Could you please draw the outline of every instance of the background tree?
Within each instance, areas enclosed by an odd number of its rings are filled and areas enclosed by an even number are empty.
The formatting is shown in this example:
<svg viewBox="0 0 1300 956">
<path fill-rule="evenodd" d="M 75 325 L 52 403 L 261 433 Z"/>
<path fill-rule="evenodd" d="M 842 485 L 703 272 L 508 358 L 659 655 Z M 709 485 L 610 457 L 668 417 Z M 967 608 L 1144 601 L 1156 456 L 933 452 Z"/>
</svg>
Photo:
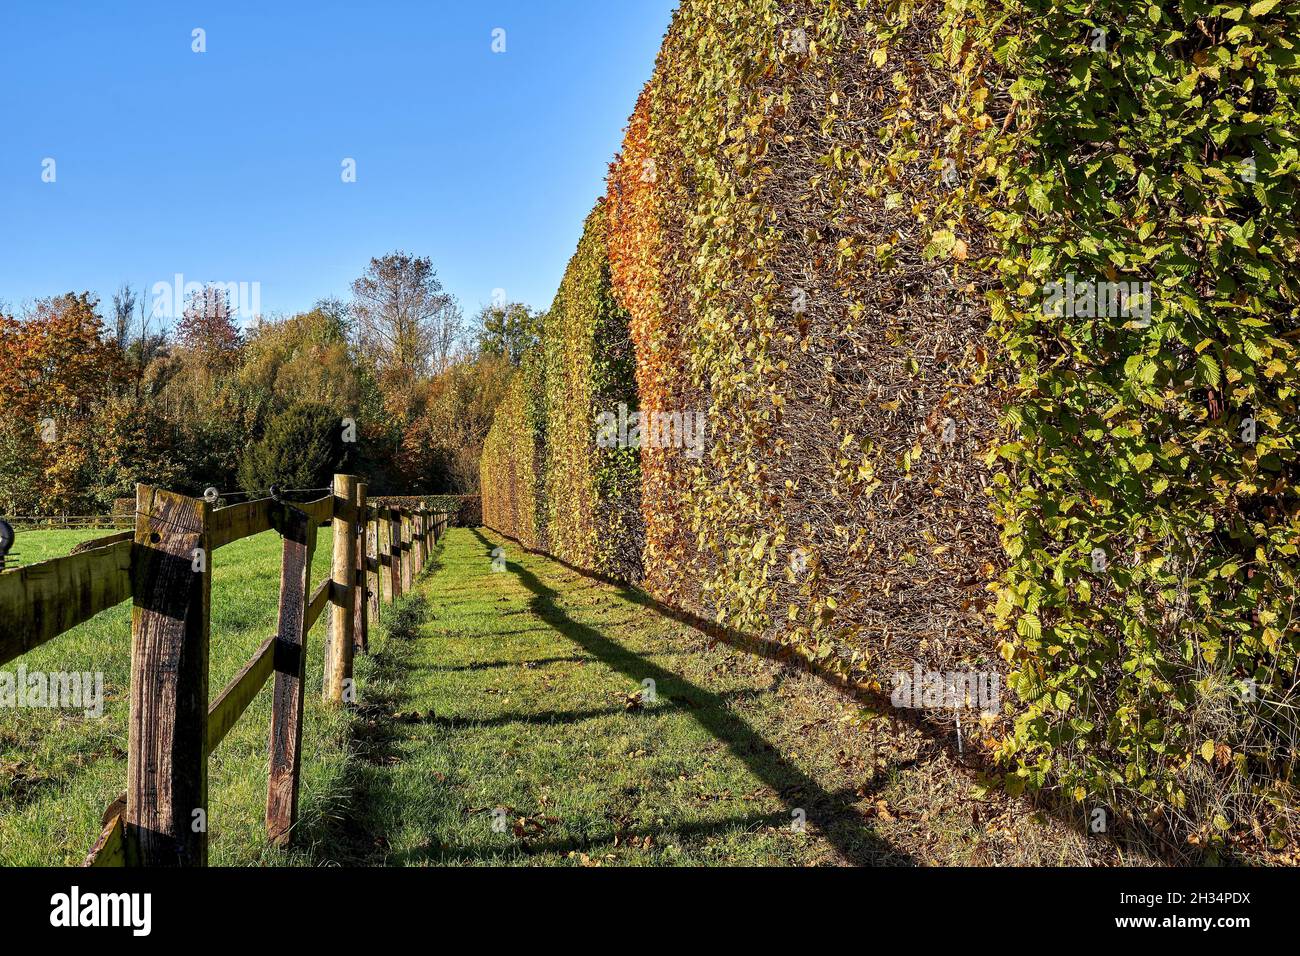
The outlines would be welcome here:
<svg viewBox="0 0 1300 956">
<path fill-rule="evenodd" d="M 372 258 L 366 272 L 352 284 L 354 299 L 351 308 L 359 342 L 363 350 L 374 357 L 381 373 L 403 383 L 412 383 L 422 376 L 440 373 L 446 369 L 463 332 L 463 314 L 454 297 L 444 291 L 429 258 L 413 257 L 399 251 L 379 258 Z"/>
<path fill-rule="evenodd" d="M 196 483 L 187 472 L 190 462 L 178 455 L 182 430 L 149 401 L 130 393 L 107 400 L 101 412 L 102 424 L 92 491 L 97 503 L 95 510 L 106 510 L 115 498 L 135 496 L 135 484 L 141 482 L 169 489 L 195 488 Z"/>
<path fill-rule="evenodd" d="M 346 469 L 349 449 L 342 439 L 342 421 L 335 410 L 321 403 L 303 402 L 294 405 L 272 419 L 264 437 L 249 449 L 240 466 L 240 483 L 247 491 L 254 492 L 278 485 L 286 489 L 305 489 L 327 487 L 333 474 Z"/>
<path fill-rule="evenodd" d="M 106 310 L 89 293 L 42 300 L 25 309 L 21 318 L 0 314 L 0 514 L 104 513 L 142 481 L 196 496 L 206 488 L 324 487 L 334 469 L 365 475 L 373 493 L 474 492 L 482 440 L 532 316 L 521 305 L 492 320 L 489 347 L 462 335 L 459 310 L 437 281 L 429 262 L 397 253 L 372 261 L 354 302 L 323 299 L 306 312 L 257 322 L 241 331 L 225 289 L 214 285 L 191 297 L 171 337 L 131 284 L 121 285 Z M 333 444 L 344 418 L 355 420 L 358 441 L 341 448 Z M 396 348 L 375 347 L 390 333 Z"/>
<path fill-rule="evenodd" d="M 137 294 L 129 283 L 123 283 L 113 295 L 112 299 L 114 320 L 113 327 L 115 338 L 119 348 L 126 349 L 130 339 L 134 318 L 134 314 L 137 302 Z"/>
<path fill-rule="evenodd" d="M 176 342 L 189 356 L 192 366 L 208 377 L 229 371 L 238 364 L 242 343 L 242 336 L 226 291 L 214 286 L 206 286 L 192 295 L 187 303 L 175 333 Z"/>
<path fill-rule="evenodd" d="M 342 415 L 354 413 L 363 401 L 363 393 L 372 390 L 374 383 L 349 340 L 346 314 L 335 310 L 337 303 L 321 302 L 310 311 L 279 320 L 259 320 L 247 333 L 238 378 L 243 389 L 264 399 L 271 413 L 278 412 L 308 395 L 334 408 Z"/>
<path fill-rule="evenodd" d="M 108 336 L 97 310 L 99 301 L 89 293 L 69 294 L 37 302 L 31 314 L 22 320 L 0 315 L 0 368 L 4 369 L 6 387 L 0 390 L 0 419 L 6 463 L 0 467 L 0 481 L 14 482 L 0 492 L 12 510 L 38 513 L 80 511 L 91 507 L 95 463 L 100 444 L 101 406 L 124 382 L 124 357 L 114 338 Z"/>
<path fill-rule="evenodd" d="M 515 368 L 519 365 L 525 351 L 539 341 L 544 313 L 533 310 L 521 303 L 510 303 L 503 306 L 488 305 L 482 308 L 477 317 L 479 350 L 485 354 L 505 357 Z"/>
<path fill-rule="evenodd" d="M 437 492 L 470 494 L 477 493 L 481 452 L 497 406 L 502 400 L 514 369 L 503 355 L 484 355 L 475 361 L 458 363 L 432 383 L 424 413 L 409 429 L 403 449 L 410 456 L 413 442 L 423 450 L 422 471 L 412 476 L 414 480 L 432 486 Z"/>
</svg>

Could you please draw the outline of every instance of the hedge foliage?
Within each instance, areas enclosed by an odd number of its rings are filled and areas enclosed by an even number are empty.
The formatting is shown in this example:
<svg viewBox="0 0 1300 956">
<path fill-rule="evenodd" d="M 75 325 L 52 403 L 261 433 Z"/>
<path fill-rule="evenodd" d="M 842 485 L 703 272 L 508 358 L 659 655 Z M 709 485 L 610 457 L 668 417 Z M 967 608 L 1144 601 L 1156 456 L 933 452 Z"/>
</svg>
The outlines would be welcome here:
<svg viewBox="0 0 1300 956">
<path fill-rule="evenodd" d="M 603 202 L 590 213 L 580 241 L 545 320 L 540 346 L 526 354 L 485 444 L 482 484 L 485 522 L 535 548 L 544 549 L 569 562 L 624 580 L 639 579 L 643 536 L 640 506 L 639 452 L 636 447 L 599 448 L 595 440 L 597 415 L 618 412 L 621 403 L 631 413 L 637 409 L 634 363 L 627 314 L 613 298 L 606 244 L 606 217 Z"/>
<path fill-rule="evenodd" d="M 545 482 L 545 392 L 543 383 L 544 369 L 539 352 L 531 352 L 524 355 L 520 366 L 495 414 L 493 424 L 485 441 L 480 476 L 483 520 L 487 525 L 509 533 L 534 550 L 545 550 L 548 546 Z"/>
<path fill-rule="evenodd" d="M 1298 628 L 1294 619 L 1300 506 L 1295 493 L 1300 322 L 1297 227 L 1297 8 L 1284 3 L 1088 0 L 683 0 L 610 173 L 608 201 L 594 213 L 546 329 L 547 406 L 570 417 L 548 420 L 547 482 L 555 552 L 595 568 L 593 456 L 576 443 L 605 380 L 585 361 L 603 346 L 584 337 L 601 324 L 576 315 L 619 313 L 604 297 L 604 210 L 612 286 L 627 311 L 641 405 L 709 414 L 707 455 L 647 447 L 640 453 L 644 585 L 670 603 L 779 640 L 871 687 L 903 668 L 1002 670 L 1013 689 L 997 718 L 962 717 L 1007 769 L 1010 788 L 1054 786 L 1090 808 L 1141 812 L 1202 846 L 1245 824 L 1278 843 L 1296 806 Z M 1053 311 L 1062 282 L 1093 292 L 1132 282 L 1127 314 L 1093 315 L 1086 297 Z M 507 407 L 497 457 L 519 449 L 520 418 Z M 625 325 L 614 322 L 605 349 L 625 361 Z M 636 522 L 628 522 L 627 548 L 641 548 Z M 617 500 L 633 500 L 628 467 Z"/>
<path fill-rule="evenodd" d="M 677 145 L 675 120 L 684 113 L 683 103 L 671 99 L 663 84 L 653 83 L 641 94 L 628 128 L 620 161 L 611 164 L 607 205 L 609 224 L 608 251 L 615 294 L 629 312 L 630 333 L 636 349 L 635 375 L 641 406 L 646 410 L 707 410 L 704 394 L 691 375 L 688 350 L 684 346 L 695 330 L 688 295 L 688 264 L 672 251 L 683 248 L 685 211 L 689 208 L 689 192 Z M 669 603 L 699 612 L 702 555 L 692 524 L 692 484 L 703 479 L 698 470 L 703 463 L 686 456 L 680 448 L 647 444 L 640 453 L 642 510 L 644 518 L 644 587 Z"/>
<path fill-rule="evenodd" d="M 1297 478 L 1300 299 L 1297 235 L 1300 8 L 1275 2 L 1053 3 L 1037 0 L 1016 7 L 1015 32 L 993 48 L 1007 63 L 1020 116 L 1011 142 L 985 144 L 998 194 L 996 266 L 1008 292 L 993 301 L 1002 347 L 1016 374 L 1008 420 L 1014 434 L 993 453 L 1004 462 L 996 502 L 1011 565 L 999 600 L 999 623 L 1015 628 L 1008 644 L 1023 709 L 1004 749 L 1033 785 L 1056 777 L 1079 793 L 1135 793 L 1187 811 L 1207 843 L 1256 810 L 1295 807 L 1297 629 L 1294 618 L 1300 521 Z M 1152 282 L 1150 321 L 1043 314 L 1043 284 L 1070 276 Z"/>
<path fill-rule="evenodd" d="M 902 7 L 882 23 L 876 10 L 843 4 L 735 2 L 684 2 L 661 51 L 654 77 L 641 97 L 610 179 L 611 249 L 615 287 L 631 314 L 643 406 L 707 410 L 710 426 L 708 457 L 698 462 L 676 449 L 643 449 L 647 588 L 662 598 L 735 627 L 785 641 L 827 665 L 878 687 L 919 658 L 938 668 L 999 669 L 996 642 L 981 617 L 987 580 L 998 568 L 995 527 L 983 489 L 990 483 L 982 452 L 997 420 L 985 367 L 989 308 L 981 293 L 936 255 L 931 234 L 948 195 L 931 166 L 951 149 L 952 118 L 942 107 L 964 95 L 938 49 L 937 6 L 914 12 Z"/>
</svg>

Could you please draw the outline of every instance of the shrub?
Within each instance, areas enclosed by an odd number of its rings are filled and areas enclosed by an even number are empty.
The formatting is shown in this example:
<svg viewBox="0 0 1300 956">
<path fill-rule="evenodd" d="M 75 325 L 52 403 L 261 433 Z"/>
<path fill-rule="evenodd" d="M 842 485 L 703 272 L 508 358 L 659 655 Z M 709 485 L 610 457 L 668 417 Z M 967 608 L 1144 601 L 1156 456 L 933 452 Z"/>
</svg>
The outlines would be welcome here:
<svg viewBox="0 0 1300 956">
<path fill-rule="evenodd" d="M 272 419 L 263 438 L 249 449 L 240 464 L 240 482 L 249 492 L 267 489 L 276 484 L 287 490 L 330 487 L 333 474 L 345 471 L 346 447 L 343 441 L 341 419 L 334 410 L 322 403 L 297 403 Z"/>
</svg>

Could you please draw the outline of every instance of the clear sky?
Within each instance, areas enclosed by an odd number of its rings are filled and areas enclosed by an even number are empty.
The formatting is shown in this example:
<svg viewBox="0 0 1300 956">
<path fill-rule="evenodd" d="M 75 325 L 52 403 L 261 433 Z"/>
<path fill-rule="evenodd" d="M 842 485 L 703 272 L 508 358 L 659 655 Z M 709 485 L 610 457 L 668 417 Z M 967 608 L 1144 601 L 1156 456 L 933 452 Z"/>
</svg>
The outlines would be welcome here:
<svg viewBox="0 0 1300 956">
<path fill-rule="evenodd" d="M 181 273 L 187 282 L 258 282 L 263 313 L 292 313 L 327 295 L 343 297 L 370 258 L 397 249 L 431 257 L 443 282 L 471 316 L 501 288 L 509 299 L 547 308 L 590 210 L 670 20 L 676 0 L 424 0 L 420 2 L 244 2 L 5 0 L 0 5 L 0 299 L 15 309 L 30 299 L 89 289 L 105 301 L 125 279 L 146 290 Z M 356 162 L 356 183 L 342 182 L 343 161 Z M 193 52 L 195 28 L 205 30 L 206 53 Z M 504 30 L 505 53 L 492 52 L 496 29 Z"/>
</svg>

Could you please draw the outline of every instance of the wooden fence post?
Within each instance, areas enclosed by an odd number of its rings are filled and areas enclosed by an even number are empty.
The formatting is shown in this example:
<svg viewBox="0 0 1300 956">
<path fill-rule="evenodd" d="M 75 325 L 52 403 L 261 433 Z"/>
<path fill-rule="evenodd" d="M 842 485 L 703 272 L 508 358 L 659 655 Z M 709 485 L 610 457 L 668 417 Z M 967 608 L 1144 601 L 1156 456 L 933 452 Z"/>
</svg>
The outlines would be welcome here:
<svg viewBox="0 0 1300 956">
<path fill-rule="evenodd" d="M 370 520 L 367 525 L 367 539 L 369 543 L 368 551 L 374 554 L 367 554 L 367 567 L 374 561 L 374 569 L 371 576 L 367 577 L 368 612 L 370 621 L 379 621 L 381 617 L 382 592 L 383 588 L 380 540 L 381 521 L 377 517 L 378 512 L 373 507 L 370 511 Z"/>
<path fill-rule="evenodd" d="M 390 600 L 395 601 L 402 596 L 402 585 L 401 560 L 402 556 L 401 545 L 400 512 L 395 508 L 390 507 L 388 511 L 388 523 L 389 531 L 388 535 L 390 563 L 389 567 L 390 589 Z"/>
<path fill-rule="evenodd" d="M 408 515 L 410 544 L 410 555 L 409 586 L 413 587 L 419 573 L 419 556 L 420 544 L 418 536 L 418 514 L 413 508 Z"/>
<path fill-rule="evenodd" d="M 413 580 L 412 567 L 413 550 L 414 546 L 412 521 L 410 512 L 404 509 L 402 513 L 402 534 L 404 559 L 403 564 L 403 591 L 411 590 Z"/>
<path fill-rule="evenodd" d="M 356 543 L 354 564 L 355 570 L 354 578 L 356 591 L 354 617 L 354 654 L 368 654 L 369 593 L 368 558 L 368 531 L 367 484 L 360 481 L 357 485 Z"/>
<path fill-rule="evenodd" d="M 418 538 L 419 520 L 418 513 L 413 508 L 410 515 L 410 521 L 412 545 L 411 583 L 413 587 L 421 571 L 420 556 L 422 549 L 422 544 Z"/>
<path fill-rule="evenodd" d="M 207 865 L 207 737 L 211 551 L 208 538 L 209 503 L 140 484 L 137 491 L 132 578 L 132 650 L 126 810 L 127 860 L 145 866 Z"/>
<path fill-rule="evenodd" d="M 333 555 L 331 597 L 331 635 L 325 662 L 324 698 L 327 703 L 340 704 L 344 701 L 346 683 L 352 676 L 355 600 L 355 571 L 357 480 L 353 475 L 335 475 L 333 486 L 335 513 L 333 524 Z"/>
<path fill-rule="evenodd" d="M 416 574 L 422 573 L 427 562 L 428 549 L 425 504 L 421 501 L 415 519 L 419 544 L 417 554 L 417 562 L 415 568 Z"/>
<path fill-rule="evenodd" d="M 305 625 L 311 581 L 311 566 L 317 538 L 317 524 L 301 511 L 289 507 L 280 531 L 283 536 L 281 583 L 277 635 L 273 659 L 275 674 L 270 735 L 270 761 L 266 815 L 268 838 L 274 845 L 288 845 L 297 814 L 305 685 L 306 641 Z"/>
</svg>

